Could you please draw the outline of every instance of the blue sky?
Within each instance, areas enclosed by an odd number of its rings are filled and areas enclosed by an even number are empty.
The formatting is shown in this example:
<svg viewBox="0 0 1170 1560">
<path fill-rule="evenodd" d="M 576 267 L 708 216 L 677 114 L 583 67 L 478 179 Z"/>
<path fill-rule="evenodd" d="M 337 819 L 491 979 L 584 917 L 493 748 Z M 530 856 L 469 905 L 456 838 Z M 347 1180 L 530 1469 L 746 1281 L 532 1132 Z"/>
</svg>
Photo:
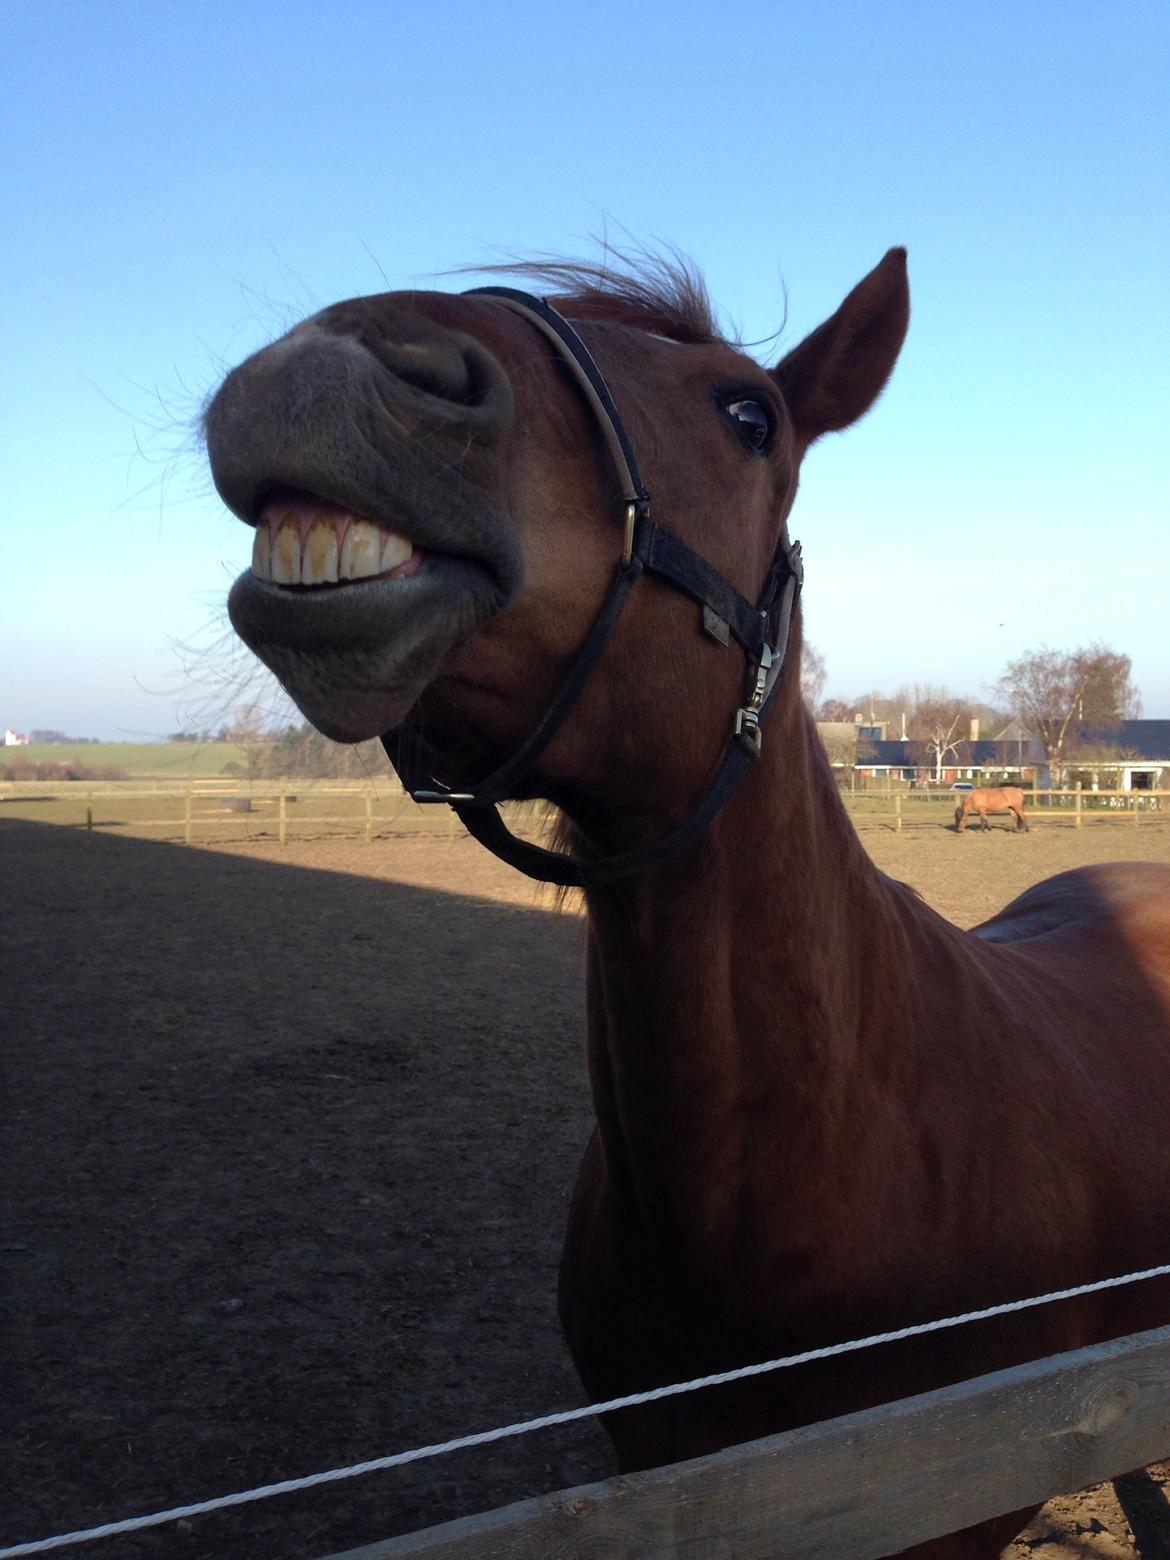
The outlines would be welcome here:
<svg viewBox="0 0 1170 1560">
<path fill-rule="evenodd" d="M 821 321 L 892 243 L 909 246 L 914 311 L 909 342 L 889 392 L 867 421 L 809 456 L 793 530 L 805 545 L 807 630 L 828 661 L 828 693 L 928 680 L 979 696 L 1024 648 L 1103 640 L 1131 655 L 1147 716 L 1170 716 L 1170 500 L 1165 479 L 1170 371 L 1170 6 L 1138 0 L 722 6 L 670 3 L 392 5 L 343 0 L 180 4 L 6 0 L 0 10 L 4 351 L 0 414 L 8 495 L 0 589 L 0 724 L 126 739 L 220 718 L 249 694 L 246 659 L 230 647 L 222 600 L 248 555 L 247 534 L 210 493 L 189 423 L 224 369 L 306 313 L 339 297 L 435 280 L 445 268 L 534 251 L 582 253 L 605 224 L 677 245 L 701 264 L 724 318 L 751 339 L 774 331 L 788 305 L 787 346 Z"/>
</svg>

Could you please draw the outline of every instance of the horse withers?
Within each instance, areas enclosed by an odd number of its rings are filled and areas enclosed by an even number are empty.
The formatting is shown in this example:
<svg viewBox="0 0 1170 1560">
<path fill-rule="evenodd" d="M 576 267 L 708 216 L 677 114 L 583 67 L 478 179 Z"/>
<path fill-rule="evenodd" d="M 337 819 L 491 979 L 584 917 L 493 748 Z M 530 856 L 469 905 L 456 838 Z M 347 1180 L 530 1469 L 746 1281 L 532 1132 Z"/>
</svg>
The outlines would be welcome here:
<svg viewBox="0 0 1170 1560">
<path fill-rule="evenodd" d="M 978 788 L 966 793 L 955 811 L 956 832 L 962 833 L 966 830 L 969 814 L 978 813 L 981 823 L 981 831 L 989 830 L 988 814 L 1009 812 L 1014 816 L 1016 832 L 1029 832 L 1024 807 L 1024 797 L 1022 791 L 1015 787 Z"/>
</svg>

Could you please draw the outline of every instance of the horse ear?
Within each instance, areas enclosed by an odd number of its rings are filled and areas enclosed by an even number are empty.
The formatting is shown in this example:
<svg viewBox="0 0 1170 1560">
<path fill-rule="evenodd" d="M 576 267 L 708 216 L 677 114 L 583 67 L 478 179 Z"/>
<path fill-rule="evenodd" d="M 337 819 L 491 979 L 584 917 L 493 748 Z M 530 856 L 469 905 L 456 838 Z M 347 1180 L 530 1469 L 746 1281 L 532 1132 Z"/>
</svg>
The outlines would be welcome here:
<svg viewBox="0 0 1170 1560">
<path fill-rule="evenodd" d="M 861 417 L 877 399 L 892 371 L 905 336 L 909 317 L 909 296 L 905 248 L 894 248 L 850 293 L 835 314 L 788 354 L 771 372 L 783 394 L 798 433 L 807 446 L 826 432 L 842 430 Z"/>
</svg>

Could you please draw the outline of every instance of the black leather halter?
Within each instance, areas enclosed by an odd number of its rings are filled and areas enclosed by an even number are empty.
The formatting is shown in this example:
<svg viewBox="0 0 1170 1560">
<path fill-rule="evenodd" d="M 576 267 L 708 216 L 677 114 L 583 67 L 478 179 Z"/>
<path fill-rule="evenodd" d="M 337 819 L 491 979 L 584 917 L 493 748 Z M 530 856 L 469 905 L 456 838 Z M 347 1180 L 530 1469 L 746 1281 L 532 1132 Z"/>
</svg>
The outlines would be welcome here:
<svg viewBox="0 0 1170 1560">
<path fill-rule="evenodd" d="M 781 539 L 757 604 L 753 607 L 713 567 L 650 518 L 650 503 L 613 398 L 592 356 L 572 326 L 544 300 L 509 287 L 474 288 L 469 295 L 490 297 L 523 316 L 553 342 L 583 391 L 598 422 L 621 483 L 625 515 L 623 550 L 613 583 L 581 651 L 545 715 L 514 755 L 470 791 L 452 791 L 433 780 L 417 741 L 399 729 L 382 735 L 383 745 L 407 792 L 418 803 L 449 803 L 473 837 L 528 876 L 558 885 L 582 887 L 638 875 L 694 844 L 711 825 L 761 750 L 761 725 L 784 667 L 793 612 L 803 579 L 800 545 Z M 723 760 L 709 789 L 685 821 L 651 845 L 623 853 L 582 859 L 537 846 L 510 834 L 496 805 L 510 796 L 562 725 L 603 652 L 638 577 L 645 572 L 656 574 L 701 606 L 701 629 L 723 647 L 733 635 L 744 650 L 748 665 L 747 698 L 735 712 Z"/>
</svg>

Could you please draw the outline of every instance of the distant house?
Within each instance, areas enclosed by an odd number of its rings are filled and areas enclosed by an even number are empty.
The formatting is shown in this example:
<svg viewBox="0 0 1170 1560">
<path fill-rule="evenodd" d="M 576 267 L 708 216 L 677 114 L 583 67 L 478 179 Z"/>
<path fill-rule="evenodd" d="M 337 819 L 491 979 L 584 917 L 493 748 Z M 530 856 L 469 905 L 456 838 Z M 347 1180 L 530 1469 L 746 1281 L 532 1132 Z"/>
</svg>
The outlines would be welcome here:
<svg viewBox="0 0 1170 1560">
<path fill-rule="evenodd" d="M 982 778 L 1031 782 L 1036 772 L 1045 762 L 1043 750 L 1031 740 L 962 739 L 945 753 L 940 767 L 933 751 L 926 742 L 912 740 L 869 743 L 872 757 L 859 758 L 857 772 L 865 778 L 889 777 L 916 784 L 952 784 L 956 781 L 973 781 Z"/>
<path fill-rule="evenodd" d="M 28 745 L 29 741 L 28 735 L 24 733 L 20 733 L 10 729 L 6 729 L 4 735 L 4 743 L 5 747 L 15 747 Z"/>
<path fill-rule="evenodd" d="M 1087 787 L 1094 790 L 1150 790 L 1170 788 L 1170 719 L 1139 720 L 1123 720 L 1114 727 L 1081 729 L 1068 744 L 1067 763 L 1069 770 Z"/>
<path fill-rule="evenodd" d="M 923 740 L 905 739 L 859 742 L 856 763 L 857 775 L 862 779 L 895 780 L 916 785 L 938 784 L 950 785 L 958 781 L 996 780 L 1030 783 L 1038 781 L 1047 761 L 1042 747 L 1018 721 L 1013 721 L 994 738 L 980 738 L 978 719 L 970 722 L 970 734 L 943 752 L 941 765 L 934 750 Z"/>
<path fill-rule="evenodd" d="M 1033 736 L 1018 718 L 1013 718 L 1003 730 L 997 734 L 994 740 L 1001 742 L 1007 741 L 1023 744 L 1030 744 Z"/>
<path fill-rule="evenodd" d="M 925 742 L 907 739 L 887 740 L 866 727 L 848 723 L 817 723 L 832 764 L 836 770 L 852 768 L 855 778 L 864 785 L 867 780 L 925 785 L 984 780 L 1047 787 L 1077 783 L 1094 790 L 1143 790 L 1170 789 L 1170 720 L 1126 720 L 1112 727 L 1082 730 L 1073 734 L 1067 745 L 1064 779 L 1052 775 L 1043 746 L 1022 723 L 1014 719 L 992 738 L 979 738 L 977 722 L 972 722 L 972 733 L 944 754 L 940 772 L 934 753 Z"/>
</svg>

